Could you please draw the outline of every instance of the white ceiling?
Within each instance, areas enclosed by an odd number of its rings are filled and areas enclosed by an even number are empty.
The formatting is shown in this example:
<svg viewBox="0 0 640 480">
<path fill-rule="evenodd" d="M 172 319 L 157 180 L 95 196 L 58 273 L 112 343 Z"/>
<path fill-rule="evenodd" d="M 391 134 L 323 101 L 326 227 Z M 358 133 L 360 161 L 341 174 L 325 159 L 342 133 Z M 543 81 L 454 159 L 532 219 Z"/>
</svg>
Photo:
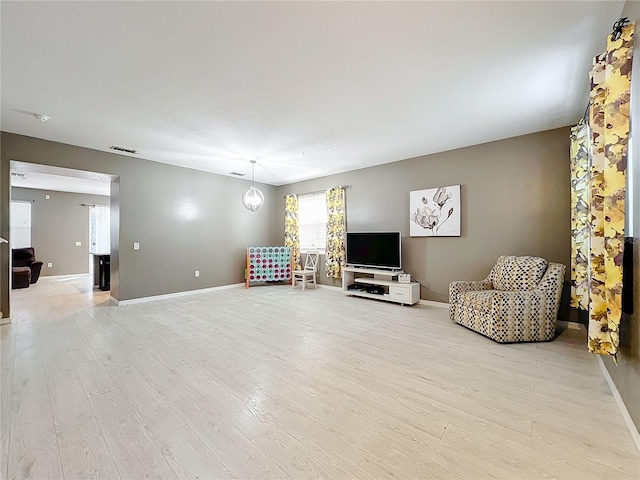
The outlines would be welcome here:
<svg viewBox="0 0 640 480">
<path fill-rule="evenodd" d="M 256 181 L 277 185 L 572 124 L 581 117 L 588 99 L 588 75 L 592 56 L 605 48 L 605 38 L 624 7 L 624 1 L 470 2 L 1 2 L 2 130 L 102 150 L 114 145 L 137 149 L 141 158 L 228 175 L 232 171 L 250 173 L 249 159 L 257 158 Z M 51 116 L 48 122 L 38 121 L 24 111 Z"/>
</svg>

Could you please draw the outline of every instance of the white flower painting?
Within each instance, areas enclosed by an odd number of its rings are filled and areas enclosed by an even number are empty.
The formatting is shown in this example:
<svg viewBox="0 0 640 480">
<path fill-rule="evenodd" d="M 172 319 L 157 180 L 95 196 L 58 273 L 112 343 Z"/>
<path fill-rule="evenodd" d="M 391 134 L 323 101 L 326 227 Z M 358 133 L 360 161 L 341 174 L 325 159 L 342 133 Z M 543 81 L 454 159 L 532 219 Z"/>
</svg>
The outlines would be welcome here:
<svg viewBox="0 0 640 480">
<path fill-rule="evenodd" d="M 410 192 L 410 236 L 461 236 L 460 185 L 455 185 Z"/>
</svg>

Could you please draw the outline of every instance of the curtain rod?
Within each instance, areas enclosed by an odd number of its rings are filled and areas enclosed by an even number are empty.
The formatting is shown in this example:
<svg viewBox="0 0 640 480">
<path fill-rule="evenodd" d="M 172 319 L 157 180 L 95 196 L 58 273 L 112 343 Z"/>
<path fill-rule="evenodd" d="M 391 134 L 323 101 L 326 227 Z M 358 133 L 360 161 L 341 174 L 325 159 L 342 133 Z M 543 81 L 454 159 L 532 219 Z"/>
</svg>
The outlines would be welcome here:
<svg viewBox="0 0 640 480">
<path fill-rule="evenodd" d="M 331 188 L 338 188 L 336 187 L 330 187 L 329 189 L 319 190 L 306 192 L 294 194 L 300 196 L 304 195 L 308 195 L 320 193 L 324 193 Z M 352 187 L 352 185 L 341 185 L 337 186 L 342 188 L 347 189 Z M 287 195 L 284 195 L 283 198 L 287 198 Z"/>
</svg>

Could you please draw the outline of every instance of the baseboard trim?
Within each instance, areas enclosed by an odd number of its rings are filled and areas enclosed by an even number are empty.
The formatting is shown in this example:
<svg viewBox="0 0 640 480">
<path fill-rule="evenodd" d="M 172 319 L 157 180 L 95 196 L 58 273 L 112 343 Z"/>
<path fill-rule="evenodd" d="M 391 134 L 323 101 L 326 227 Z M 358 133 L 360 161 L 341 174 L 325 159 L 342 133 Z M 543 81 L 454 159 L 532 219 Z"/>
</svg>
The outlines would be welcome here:
<svg viewBox="0 0 640 480">
<path fill-rule="evenodd" d="M 0 326 L 7 325 L 11 323 L 11 316 L 7 317 L 0 318 Z"/>
<path fill-rule="evenodd" d="M 69 274 L 51 275 L 41 275 L 41 277 L 39 278 L 46 279 L 60 279 L 76 277 L 81 276 L 88 276 L 91 274 L 88 272 L 84 273 Z"/>
<path fill-rule="evenodd" d="M 420 299 L 422 300 L 419 300 L 418 304 L 425 305 L 442 308 L 447 308 L 449 307 L 449 303 L 438 302 L 434 301 L 426 300 Z"/>
<path fill-rule="evenodd" d="M 317 285 L 319 288 L 323 288 L 330 289 L 336 291 L 342 291 L 342 287 L 330 285 L 326 285 L 318 283 Z"/>
<path fill-rule="evenodd" d="M 193 295 L 234 288 L 245 287 L 245 283 L 233 284 L 207 288 L 172 293 L 153 296 L 136 298 L 127 300 L 119 300 L 111 296 L 109 300 L 118 306 L 123 306 L 160 300 L 184 296 Z"/>
<path fill-rule="evenodd" d="M 616 402 L 620 410 L 638 451 L 640 452 L 640 434 L 630 415 L 626 406 L 618 390 L 605 365 L 601 355 L 597 354 L 596 355 L 604 376 L 610 388 Z"/>
</svg>

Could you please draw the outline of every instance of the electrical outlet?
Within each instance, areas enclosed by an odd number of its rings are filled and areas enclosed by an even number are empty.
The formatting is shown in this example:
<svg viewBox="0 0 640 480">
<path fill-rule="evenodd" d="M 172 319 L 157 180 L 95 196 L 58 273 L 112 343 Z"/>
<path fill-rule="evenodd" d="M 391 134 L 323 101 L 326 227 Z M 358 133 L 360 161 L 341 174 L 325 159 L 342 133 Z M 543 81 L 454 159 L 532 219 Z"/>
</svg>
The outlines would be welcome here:
<svg viewBox="0 0 640 480">
<path fill-rule="evenodd" d="M 200 273 L 197 269 L 195 272 L 195 277 L 199 277 L 200 275 Z"/>
<path fill-rule="evenodd" d="M 139 250 L 140 248 L 140 244 L 136 242 L 133 245 L 133 249 L 135 250 Z"/>
<path fill-rule="evenodd" d="M 77 246 L 81 246 L 82 244 L 82 242 L 80 241 L 76 241 L 75 244 Z"/>
<path fill-rule="evenodd" d="M 47 267 L 50 268 L 52 267 L 52 263 L 47 263 Z"/>
<path fill-rule="evenodd" d="M 46 194 L 45 197 L 46 200 L 49 200 L 50 199 L 50 195 L 48 194 Z"/>
</svg>

